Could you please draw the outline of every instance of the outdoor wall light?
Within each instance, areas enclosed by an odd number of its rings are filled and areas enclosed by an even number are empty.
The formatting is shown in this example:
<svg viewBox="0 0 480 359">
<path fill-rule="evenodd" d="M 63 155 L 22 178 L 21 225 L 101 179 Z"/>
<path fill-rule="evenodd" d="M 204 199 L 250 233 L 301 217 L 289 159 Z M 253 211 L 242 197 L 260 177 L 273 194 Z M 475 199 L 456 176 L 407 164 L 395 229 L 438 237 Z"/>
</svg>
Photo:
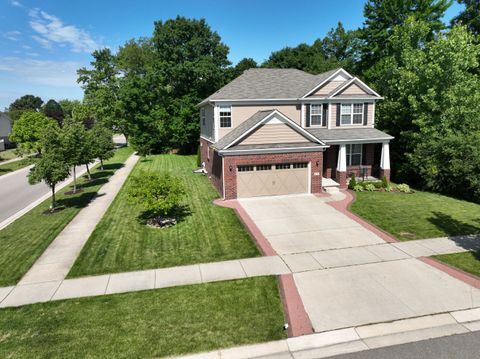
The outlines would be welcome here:
<svg viewBox="0 0 480 359">
<path fill-rule="evenodd" d="M 316 162 L 316 166 L 319 167 L 319 161 L 317 160 Z"/>
<path fill-rule="evenodd" d="M 229 166 L 229 171 L 231 172 L 233 169 L 232 165 Z"/>
</svg>

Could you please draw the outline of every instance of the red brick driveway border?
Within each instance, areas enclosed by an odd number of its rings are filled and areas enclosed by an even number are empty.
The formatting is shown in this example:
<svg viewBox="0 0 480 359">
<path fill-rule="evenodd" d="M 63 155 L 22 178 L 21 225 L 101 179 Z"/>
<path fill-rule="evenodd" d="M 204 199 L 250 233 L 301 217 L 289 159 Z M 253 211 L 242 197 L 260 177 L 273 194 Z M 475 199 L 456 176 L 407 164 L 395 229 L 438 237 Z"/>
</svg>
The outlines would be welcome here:
<svg viewBox="0 0 480 359">
<path fill-rule="evenodd" d="M 395 243 L 400 241 L 398 240 L 387 233 L 383 231 L 374 225 L 352 213 L 350 210 L 350 206 L 355 199 L 354 195 L 348 190 L 341 190 L 341 192 L 345 194 L 346 197 L 342 200 L 338 201 L 326 202 L 330 206 L 341 212 L 348 217 L 361 225 L 368 230 L 372 232 L 385 241 L 389 243 Z"/>
<path fill-rule="evenodd" d="M 465 272 L 461 270 L 444 263 L 434 258 L 428 257 L 420 257 L 416 258 L 423 262 L 435 268 L 440 270 L 453 277 L 465 283 L 478 289 L 480 289 L 480 278 L 474 275 Z"/>
<path fill-rule="evenodd" d="M 297 288 L 294 281 L 293 274 L 278 275 L 279 289 L 287 322 L 289 325 L 287 331 L 289 337 L 305 335 L 313 333 L 313 327 L 304 306 Z M 234 209 L 239 218 L 253 238 L 262 255 L 267 256 L 276 256 L 278 255 L 269 242 L 256 225 L 237 200 L 224 200 L 218 199 L 213 201 L 214 204 L 223 207 Z"/>
</svg>

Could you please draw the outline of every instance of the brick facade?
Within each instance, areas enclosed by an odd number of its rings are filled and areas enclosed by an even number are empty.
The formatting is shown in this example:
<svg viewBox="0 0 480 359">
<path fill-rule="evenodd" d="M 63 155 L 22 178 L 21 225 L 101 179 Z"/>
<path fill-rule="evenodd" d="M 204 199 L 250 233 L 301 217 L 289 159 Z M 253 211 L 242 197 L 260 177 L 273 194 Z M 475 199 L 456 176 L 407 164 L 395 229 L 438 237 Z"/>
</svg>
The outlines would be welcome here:
<svg viewBox="0 0 480 359">
<path fill-rule="evenodd" d="M 384 176 L 387 177 L 387 180 L 390 181 L 390 170 L 388 169 L 389 170 L 380 169 L 380 178 L 382 179 Z"/>
<path fill-rule="evenodd" d="M 242 165 L 273 164 L 303 162 L 311 162 L 311 193 L 321 193 L 322 189 L 322 178 L 323 156 L 323 152 L 319 152 L 285 153 L 272 154 L 232 156 L 224 156 L 224 163 L 225 189 L 225 199 L 233 199 L 237 197 L 237 166 Z"/>
</svg>

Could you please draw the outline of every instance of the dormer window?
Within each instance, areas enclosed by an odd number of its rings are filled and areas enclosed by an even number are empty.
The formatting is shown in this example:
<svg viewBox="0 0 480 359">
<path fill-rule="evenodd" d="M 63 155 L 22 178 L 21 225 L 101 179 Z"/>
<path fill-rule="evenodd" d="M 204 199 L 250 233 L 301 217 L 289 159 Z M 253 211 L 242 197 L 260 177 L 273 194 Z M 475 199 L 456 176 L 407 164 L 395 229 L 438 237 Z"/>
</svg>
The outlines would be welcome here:
<svg viewBox="0 0 480 359">
<path fill-rule="evenodd" d="M 321 126 L 322 124 L 322 113 L 323 105 L 321 104 L 313 104 L 311 105 L 310 114 L 310 125 L 313 126 Z"/>
<path fill-rule="evenodd" d="M 355 103 L 351 104 L 341 104 L 341 125 L 359 125 L 363 124 L 364 108 L 363 109 L 364 103 Z"/>
<path fill-rule="evenodd" d="M 231 117 L 231 106 L 220 106 L 219 109 L 220 127 L 223 128 L 228 128 L 232 126 Z"/>
</svg>

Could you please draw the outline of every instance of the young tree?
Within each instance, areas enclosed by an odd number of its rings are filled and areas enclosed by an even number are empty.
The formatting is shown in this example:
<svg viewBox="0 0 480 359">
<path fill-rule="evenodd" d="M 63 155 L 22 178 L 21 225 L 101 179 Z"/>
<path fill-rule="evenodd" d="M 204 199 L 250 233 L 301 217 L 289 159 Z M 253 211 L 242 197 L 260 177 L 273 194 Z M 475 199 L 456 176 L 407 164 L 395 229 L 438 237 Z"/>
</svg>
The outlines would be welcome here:
<svg viewBox="0 0 480 359">
<path fill-rule="evenodd" d="M 24 112 L 18 120 L 14 122 L 10 137 L 10 141 L 18 143 L 18 151 L 23 154 L 27 154 L 32 152 L 42 153 L 42 145 L 40 141 L 41 135 L 45 129 L 55 122 L 47 117 L 43 114 L 38 112 Z"/>
<path fill-rule="evenodd" d="M 56 206 L 55 189 L 57 184 L 67 178 L 69 174 L 69 164 L 66 160 L 61 134 L 57 124 L 52 121 L 42 132 L 40 142 L 43 155 L 31 170 L 28 176 L 29 182 L 33 184 L 43 181 L 50 187 L 52 194 L 51 212 L 55 210 Z"/>
<path fill-rule="evenodd" d="M 57 121 L 60 126 L 63 122 L 65 116 L 62 108 L 60 104 L 51 98 L 50 100 L 45 103 L 41 109 L 42 112 L 48 117 Z"/>
<path fill-rule="evenodd" d="M 174 211 L 180 204 L 180 202 L 185 193 L 185 187 L 181 179 L 168 173 L 161 174 L 148 172 L 142 172 L 137 176 L 133 177 L 131 186 L 129 186 L 128 195 L 131 202 L 141 204 L 146 211 L 148 217 L 152 219 L 172 215 Z"/>
<path fill-rule="evenodd" d="M 100 159 L 101 170 L 105 169 L 104 168 L 104 161 L 114 156 L 114 151 L 113 132 L 109 129 L 98 123 L 96 123 L 90 131 L 90 134 L 93 141 L 93 157 Z"/>
<path fill-rule="evenodd" d="M 62 130 L 63 144 L 67 162 L 73 167 L 73 193 L 77 193 L 76 167 L 84 164 L 85 162 L 84 155 L 90 149 L 85 148 L 91 144 L 88 143 L 86 130 L 83 124 L 79 121 L 71 118 L 67 118 L 64 123 Z"/>
<path fill-rule="evenodd" d="M 452 19 L 451 24 L 454 25 L 465 25 L 473 33 L 480 36 L 480 0 L 457 0 L 458 3 L 465 5 L 465 9 L 458 15 Z"/>
</svg>

